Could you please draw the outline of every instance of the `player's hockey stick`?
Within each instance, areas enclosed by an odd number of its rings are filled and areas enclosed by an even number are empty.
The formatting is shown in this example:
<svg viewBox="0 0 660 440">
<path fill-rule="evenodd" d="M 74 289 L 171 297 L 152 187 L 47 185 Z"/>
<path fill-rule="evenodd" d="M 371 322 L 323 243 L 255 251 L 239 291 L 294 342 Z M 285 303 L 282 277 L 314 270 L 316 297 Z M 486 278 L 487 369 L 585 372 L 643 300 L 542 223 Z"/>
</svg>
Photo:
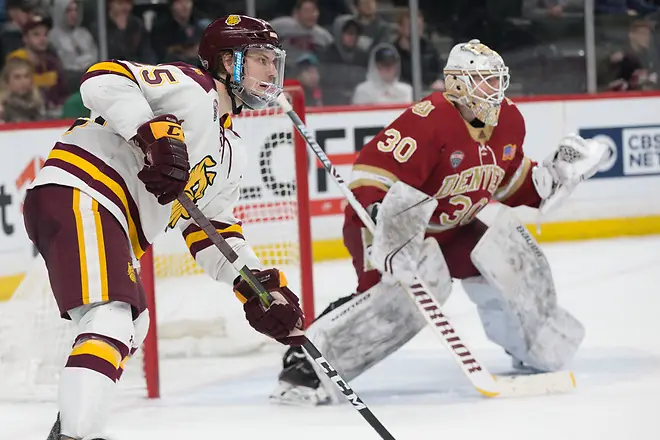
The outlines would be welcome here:
<svg viewBox="0 0 660 440">
<path fill-rule="evenodd" d="M 267 307 L 271 304 L 273 298 L 246 265 L 240 266 L 237 254 L 201 211 L 184 192 L 177 199 L 195 222 L 207 235 L 212 242 L 239 273 L 242 277 L 258 295 L 263 304 Z M 383 440 L 396 440 L 392 435 L 378 419 L 344 379 L 339 374 L 333 366 L 324 358 L 322 354 L 306 336 L 302 346 L 307 352 L 341 391 L 353 406 L 380 436 Z"/>
<path fill-rule="evenodd" d="M 463 372 L 477 390 L 486 397 L 534 395 L 567 391 L 575 387 L 575 380 L 573 374 L 567 371 L 529 375 L 495 376 L 489 373 L 484 365 L 478 361 L 456 331 L 449 319 L 442 313 L 441 304 L 431 295 L 428 286 L 418 277 L 410 284 L 400 283 L 434 332 L 445 344 Z M 367 229 L 373 234 L 375 230 L 375 224 L 365 209 L 357 200 L 329 159 L 282 93 L 276 101 L 287 114 L 298 131 L 335 182 L 347 201 L 353 208 Z"/>
</svg>

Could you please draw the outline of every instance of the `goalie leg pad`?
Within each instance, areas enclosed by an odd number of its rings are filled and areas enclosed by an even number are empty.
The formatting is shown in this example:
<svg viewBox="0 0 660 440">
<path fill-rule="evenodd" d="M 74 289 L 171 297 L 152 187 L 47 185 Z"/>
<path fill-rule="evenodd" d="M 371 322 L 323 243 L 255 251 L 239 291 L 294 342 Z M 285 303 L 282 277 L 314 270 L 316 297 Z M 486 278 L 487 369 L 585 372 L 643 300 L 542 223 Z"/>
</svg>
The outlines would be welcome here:
<svg viewBox="0 0 660 440">
<path fill-rule="evenodd" d="M 425 321 L 408 295 L 401 286 L 380 282 L 370 289 L 333 309 L 315 321 L 307 330 L 307 335 L 346 380 L 350 381 L 397 350 L 418 333 L 426 325 Z M 432 295 L 443 305 L 451 291 L 451 280 L 445 260 L 436 241 L 429 237 L 424 242 L 418 266 L 419 277 L 428 285 Z M 326 391 L 335 403 L 343 400 L 343 395 L 321 370 L 315 362 L 309 358 Z"/>
<path fill-rule="evenodd" d="M 69 311 L 69 315 L 78 326 L 79 332 L 66 365 L 61 374 L 59 381 L 58 404 L 61 416 L 61 434 L 73 438 L 81 438 L 94 433 L 102 432 L 106 422 L 110 404 L 113 400 L 118 372 L 122 359 L 127 356 L 134 339 L 134 329 L 131 305 L 114 301 L 81 306 Z"/>
<path fill-rule="evenodd" d="M 477 306 L 487 335 L 494 342 L 500 345 L 516 358 L 529 366 L 542 371 L 556 371 L 572 359 L 584 337 L 584 327 L 567 312 L 558 306 L 555 288 L 549 264 L 535 240 L 513 214 L 511 208 L 501 207 L 493 224 L 478 243 L 471 255 L 472 261 L 483 276 L 464 280 L 463 285 L 468 295 Z"/>
</svg>

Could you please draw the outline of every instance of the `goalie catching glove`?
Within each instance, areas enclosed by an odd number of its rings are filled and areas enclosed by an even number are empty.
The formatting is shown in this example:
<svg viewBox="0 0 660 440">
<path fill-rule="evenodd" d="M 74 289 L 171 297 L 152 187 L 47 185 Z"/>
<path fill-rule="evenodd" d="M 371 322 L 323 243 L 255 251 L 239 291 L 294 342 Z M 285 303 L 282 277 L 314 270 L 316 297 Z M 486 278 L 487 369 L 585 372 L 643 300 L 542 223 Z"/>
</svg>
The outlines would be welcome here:
<svg viewBox="0 0 660 440">
<path fill-rule="evenodd" d="M 535 187 L 539 195 L 543 200 L 539 209 L 543 215 L 552 207 L 557 208 L 572 192 L 579 183 L 593 176 L 597 171 L 607 152 L 607 147 L 594 139 L 585 139 L 575 134 L 570 134 L 562 139 L 558 149 L 532 170 L 532 176 Z"/>
<path fill-rule="evenodd" d="M 249 323 L 255 330 L 272 338 L 285 345 L 298 346 L 303 345 L 306 339 L 303 330 L 304 315 L 299 305 L 299 299 L 287 286 L 287 281 L 283 273 L 276 269 L 269 269 L 261 271 L 253 271 L 256 278 L 264 287 L 273 299 L 269 307 L 264 306 L 258 295 L 246 281 L 239 277 L 234 283 L 234 292 L 238 299 L 242 302 L 246 317 Z"/>
<path fill-rule="evenodd" d="M 176 199 L 184 190 L 188 182 L 190 166 L 183 131 L 179 121 L 173 114 L 165 114 L 148 121 L 139 127 L 133 140 L 145 155 L 145 166 L 138 174 L 138 178 L 144 183 L 147 191 L 155 195 L 161 205 L 167 205 Z"/>
</svg>

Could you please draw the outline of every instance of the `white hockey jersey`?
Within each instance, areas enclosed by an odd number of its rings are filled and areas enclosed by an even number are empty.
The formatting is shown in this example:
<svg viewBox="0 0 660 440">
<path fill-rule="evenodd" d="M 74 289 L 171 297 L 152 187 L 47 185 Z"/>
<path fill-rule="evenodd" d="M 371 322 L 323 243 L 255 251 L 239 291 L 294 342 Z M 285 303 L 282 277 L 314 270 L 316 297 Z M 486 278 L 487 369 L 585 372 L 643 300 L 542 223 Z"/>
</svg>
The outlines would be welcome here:
<svg viewBox="0 0 660 440">
<path fill-rule="evenodd" d="M 258 269 L 262 265 L 243 237 L 241 223 L 233 216 L 233 207 L 240 194 L 240 184 L 246 159 L 245 153 L 231 144 L 238 136 L 233 132 L 229 115 L 219 114 L 219 98 L 212 76 L 183 62 L 155 66 L 114 60 L 94 64 L 82 78 L 81 93 L 84 104 L 92 113 L 90 119 L 79 119 L 57 142 L 32 186 L 55 184 L 78 188 L 95 199 L 115 216 L 126 232 L 133 254 L 138 259 L 156 238 L 170 228 L 179 228 L 192 255 L 204 270 L 215 279 L 229 283 L 238 275 L 178 202 L 164 206 L 159 204 L 156 197 L 147 191 L 137 175 L 144 165 L 144 154 L 131 140 L 143 123 L 159 115 L 171 113 L 181 120 L 191 166 L 190 176 L 186 191 L 238 254 L 240 263 Z"/>
</svg>

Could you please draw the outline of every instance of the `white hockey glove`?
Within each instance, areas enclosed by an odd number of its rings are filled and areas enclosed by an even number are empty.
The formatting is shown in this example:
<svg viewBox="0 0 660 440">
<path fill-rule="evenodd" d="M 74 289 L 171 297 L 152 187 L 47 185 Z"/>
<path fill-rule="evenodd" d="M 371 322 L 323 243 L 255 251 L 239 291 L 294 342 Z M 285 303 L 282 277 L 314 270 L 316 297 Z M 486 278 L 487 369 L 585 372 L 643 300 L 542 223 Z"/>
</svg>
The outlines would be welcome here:
<svg viewBox="0 0 660 440">
<path fill-rule="evenodd" d="M 542 200 L 539 210 L 542 215 L 546 213 L 552 208 L 557 208 L 572 192 L 580 182 L 589 178 L 597 172 L 599 166 L 604 159 L 607 150 L 606 146 L 593 139 L 585 139 L 575 134 L 570 134 L 563 138 L 557 150 L 549 156 L 532 170 L 532 176 L 535 187 Z"/>
<path fill-rule="evenodd" d="M 437 206 L 437 200 L 418 190 L 398 180 L 389 190 L 383 200 L 377 207 L 377 211 L 371 210 L 372 214 L 376 213 L 376 228 L 368 256 L 373 267 L 379 270 L 383 276 L 383 281 L 389 284 L 395 284 L 397 280 L 406 283 L 411 283 L 415 276 L 426 230 L 431 216 Z"/>
</svg>

